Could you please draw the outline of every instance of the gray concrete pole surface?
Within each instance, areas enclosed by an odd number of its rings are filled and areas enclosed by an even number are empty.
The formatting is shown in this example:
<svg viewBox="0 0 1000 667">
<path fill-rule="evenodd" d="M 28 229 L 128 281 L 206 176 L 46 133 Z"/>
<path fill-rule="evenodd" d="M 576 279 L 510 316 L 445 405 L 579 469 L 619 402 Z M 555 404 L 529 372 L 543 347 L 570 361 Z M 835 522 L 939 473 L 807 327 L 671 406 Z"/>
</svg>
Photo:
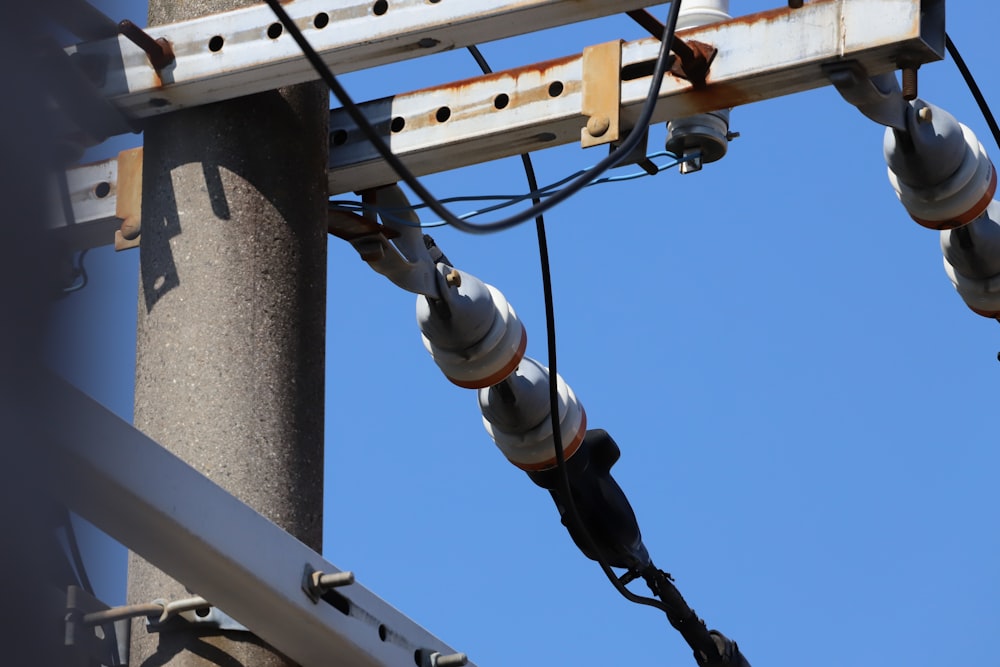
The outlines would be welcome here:
<svg viewBox="0 0 1000 667">
<path fill-rule="evenodd" d="M 318 82 L 168 114 L 150 121 L 145 129 L 134 425 L 240 499 L 317 551 L 321 551 L 325 327 L 328 92 Z M 130 665 L 274 667 L 291 663 L 248 633 L 203 634 L 187 631 L 147 633 L 144 621 L 133 623 Z M 129 554 L 128 600 L 130 604 L 195 595 L 136 555 Z M 251 4 L 256 0 L 149 0 L 149 25 L 178 21 Z"/>
</svg>

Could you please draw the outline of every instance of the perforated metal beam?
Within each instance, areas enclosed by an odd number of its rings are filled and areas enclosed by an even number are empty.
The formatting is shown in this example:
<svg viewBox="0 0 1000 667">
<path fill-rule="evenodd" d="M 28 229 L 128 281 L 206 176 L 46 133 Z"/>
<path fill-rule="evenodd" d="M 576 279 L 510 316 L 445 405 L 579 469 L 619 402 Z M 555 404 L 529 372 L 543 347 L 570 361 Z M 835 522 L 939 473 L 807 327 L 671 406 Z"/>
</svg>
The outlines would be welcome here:
<svg viewBox="0 0 1000 667">
<path fill-rule="evenodd" d="M 150 36 L 169 40 L 177 60 L 156 72 L 143 51 L 123 36 L 85 43 L 67 49 L 93 77 L 101 92 L 130 118 L 149 117 L 187 106 L 200 105 L 318 79 L 292 38 L 282 30 L 269 7 L 261 5 L 148 29 Z M 604 16 L 657 4 L 646 0 L 462 0 L 455 2 L 431 0 L 293 0 L 284 7 L 334 72 L 343 73 Z"/>
<path fill-rule="evenodd" d="M 918 65 L 943 58 L 945 0 L 818 0 L 798 9 L 781 8 L 679 33 L 686 39 L 696 39 L 719 48 L 704 88 L 695 90 L 688 81 L 669 75 L 662 86 L 653 121 L 660 122 L 694 113 L 731 107 L 829 85 L 823 66 L 834 62 L 857 61 L 872 75 L 891 72 L 904 63 Z M 581 129 L 587 125 L 583 95 L 583 55 L 577 55 L 361 104 L 364 114 L 382 133 L 396 154 L 419 176 L 581 140 Z M 332 195 L 386 184 L 398 180 L 342 109 L 331 111 L 329 183 Z M 111 243 L 117 224 L 111 199 L 97 200 L 105 182 L 115 191 L 116 176 L 113 162 L 73 170 L 73 199 L 81 220 L 92 226 L 106 225 L 105 243 Z M 654 38 L 625 43 L 622 48 L 621 121 L 626 130 L 635 120 L 650 86 L 650 74 L 659 44 Z"/>
<path fill-rule="evenodd" d="M 44 424 L 53 491 L 75 511 L 210 602 L 303 667 L 394 667 L 414 664 L 417 651 L 455 655 L 448 646 L 358 583 L 336 589 L 335 597 L 315 602 L 302 587 L 305 565 L 326 573 L 337 573 L 339 569 L 78 390 L 53 377 L 46 395 L 60 415 Z"/>
<path fill-rule="evenodd" d="M 682 32 L 678 35 L 718 47 L 705 87 L 695 90 L 688 81 L 668 73 L 661 88 L 653 123 L 800 92 L 830 84 L 822 65 L 845 60 L 859 61 L 871 75 L 890 72 L 904 62 L 916 65 L 942 59 L 944 48 L 944 0 L 818 0 L 798 9 L 782 8 Z M 363 112 L 408 167 L 418 176 L 448 170 L 557 145 L 580 141 L 581 129 L 586 126 L 582 81 L 587 77 L 583 56 L 574 56 L 363 104 Z M 369 188 L 399 180 L 342 109 L 331 111 L 330 190 L 332 194 Z M 659 42 L 650 38 L 622 45 L 621 122 L 625 129 L 634 123 L 647 96 Z"/>
</svg>

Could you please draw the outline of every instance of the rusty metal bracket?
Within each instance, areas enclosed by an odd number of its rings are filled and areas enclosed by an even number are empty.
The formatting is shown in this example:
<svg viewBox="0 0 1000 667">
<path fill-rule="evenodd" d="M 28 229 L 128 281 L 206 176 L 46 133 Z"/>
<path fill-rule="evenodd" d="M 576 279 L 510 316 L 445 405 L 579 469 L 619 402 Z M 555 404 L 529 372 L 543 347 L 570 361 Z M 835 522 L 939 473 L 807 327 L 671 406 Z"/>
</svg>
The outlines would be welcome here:
<svg viewBox="0 0 1000 667">
<path fill-rule="evenodd" d="M 154 70 L 159 71 L 173 63 L 175 59 L 174 51 L 170 42 L 164 38 L 154 38 L 131 21 L 126 19 L 119 22 L 118 27 L 120 33 L 145 52 Z"/>
<path fill-rule="evenodd" d="M 122 220 L 120 228 L 114 232 L 114 250 L 119 251 L 139 247 L 141 226 L 143 147 L 120 152 L 117 159 L 117 177 L 116 216 Z"/>
<path fill-rule="evenodd" d="M 332 589 L 353 584 L 355 580 L 354 572 L 340 572 L 326 573 L 316 569 L 310 564 L 306 562 L 302 580 L 302 590 L 315 605 Z"/>
<path fill-rule="evenodd" d="M 618 141 L 621 134 L 621 89 L 622 49 L 623 39 L 588 47 L 584 50 L 582 58 L 582 114 L 588 118 L 586 125 L 581 131 L 581 146 L 585 148 Z"/>
<path fill-rule="evenodd" d="M 672 56 L 670 71 L 674 76 L 690 81 L 695 88 L 704 87 L 711 64 L 719 50 L 712 45 L 694 40 L 685 41 L 674 35 L 670 50 L 676 55 Z M 661 40 L 666 27 L 646 10 L 641 9 L 625 12 L 629 17 L 653 36 Z"/>
<path fill-rule="evenodd" d="M 671 48 L 675 55 L 671 64 L 670 71 L 676 76 L 690 82 L 694 88 L 703 87 L 706 83 L 707 76 L 718 49 L 712 45 L 694 40 L 685 41 L 675 37 L 672 43 Z"/>
</svg>

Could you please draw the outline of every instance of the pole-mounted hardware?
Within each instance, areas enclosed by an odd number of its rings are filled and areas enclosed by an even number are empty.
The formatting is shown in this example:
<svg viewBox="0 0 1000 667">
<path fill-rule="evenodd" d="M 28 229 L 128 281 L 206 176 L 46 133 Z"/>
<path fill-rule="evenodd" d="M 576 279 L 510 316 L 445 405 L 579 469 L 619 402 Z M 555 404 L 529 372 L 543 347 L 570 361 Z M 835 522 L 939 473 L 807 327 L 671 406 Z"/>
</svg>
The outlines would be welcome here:
<svg viewBox="0 0 1000 667">
<path fill-rule="evenodd" d="M 998 172 L 975 134 L 946 111 L 915 97 L 912 78 L 905 67 L 902 88 L 892 72 L 869 78 L 864 67 L 854 60 L 826 66 L 824 70 L 843 97 L 873 121 L 886 126 L 883 147 L 890 183 L 910 217 L 923 227 L 939 231 L 945 271 L 956 290 L 972 311 L 987 318 L 1000 319 L 1000 201 L 994 199 L 998 183 Z"/>
<path fill-rule="evenodd" d="M 166 38 L 154 38 L 130 20 L 126 19 L 119 22 L 118 29 L 120 33 L 145 52 L 154 70 L 159 71 L 175 62 L 175 55 L 171 44 Z"/>
<path fill-rule="evenodd" d="M 409 206 L 406 196 L 396 184 L 378 189 L 364 192 L 365 215 L 346 214 L 331 212 L 329 222 L 330 232 L 349 241 L 371 268 L 384 276 L 404 290 L 436 299 L 440 296 L 440 288 L 434 262 L 425 246 L 419 219 Z M 380 226 L 374 218 L 376 210 L 380 213 L 383 222 Z"/>
<path fill-rule="evenodd" d="M 71 584 L 66 590 L 65 599 L 64 628 L 63 643 L 67 648 L 99 665 L 128 665 L 130 619 L 137 614 L 122 614 L 119 608 L 111 608 L 83 589 Z M 156 605 L 146 605 L 144 611 L 150 613 L 158 613 L 160 607 Z"/>
<path fill-rule="evenodd" d="M 722 108 L 669 120 L 667 124 L 666 150 L 679 157 L 687 158 L 679 166 L 680 174 L 687 174 L 702 170 L 703 165 L 722 159 L 728 151 L 728 143 L 739 134 L 730 132 L 730 108 Z M 689 80 L 696 91 L 705 88 L 708 71 L 717 52 L 716 47 L 701 41 L 691 39 L 686 42 L 675 37 L 671 47 L 677 56 L 671 64 L 671 71 L 675 76 Z M 680 30 L 719 23 L 729 19 L 729 0 L 706 0 L 694 5 L 682 6 L 677 25 Z"/>
<path fill-rule="evenodd" d="M 584 555 L 607 566 L 627 569 L 621 585 L 642 576 L 663 605 L 669 621 L 692 647 L 699 667 L 750 667 L 734 642 L 704 625 L 663 572 L 655 568 L 642 541 L 637 520 L 625 494 L 609 472 L 621 453 L 613 439 L 602 429 L 587 430 L 587 415 L 573 391 L 558 375 L 553 379 L 548 369 L 525 355 L 523 326 L 501 325 L 508 306 L 500 291 L 461 271 L 461 284 L 442 288 L 441 298 L 417 297 L 418 319 L 424 343 L 446 376 L 457 385 L 477 389 L 483 424 L 502 454 L 539 486 L 549 491 L 564 525 Z M 431 650 L 418 650 L 415 656 L 420 667 L 442 667 L 465 664 L 465 654 L 443 656 Z M 428 236 L 427 247 L 437 260 L 438 276 L 454 270 L 439 249 Z M 500 371 L 484 372 L 483 358 L 493 362 L 510 360 Z M 521 348 L 510 357 L 512 334 L 520 334 Z M 560 434 L 558 457 L 553 422 L 554 410 Z M 303 587 L 318 574 L 307 565 Z M 415 212 L 411 210 L 407 220 L 420 224 Z M 501 349 L 500 354 L 481 355 L 484 350 Z M 553 400 L 551 382 L 556 382 Z"/>
<path fill-rule="evenodd" d="M 622 49 L 623 39 L 584 48 L 582 59 L 582 114 L 587 117 L 586 127 L 581 129 L 581 146 L 585 148 L 617 141 L 621 138 L 621 89 Z"/>
<path fill-rule="evenodd" d="M 353 572 L 348 571 L 327 573 L 317 570 L 307 563 L 304 569 L 302 584 L 302 589 L 312 602 L 317 604 L 324 594 L 333 589 L 353 584 L 356 580 Z"/>
<path fill-rule="evenodd" d="M 462 667 L 468 664 L 468 659 L 467 654 L 463 653 L 444 654 L 430 649 L 419 649 L 415 655 L 416 661 L 419 667 Z"/>
<path fill-rule="evenodd" d="M 873 77 L 869 75 L 865 67 L 857 60 L 847 60 L 824 65 L 823 70 L 842 97 L 870 119 L 882 125 L 903 131 L 907 129 L 906 117 L 907 105 L 899 84 L 894 73 L 888 72 Z"/>
</svg>

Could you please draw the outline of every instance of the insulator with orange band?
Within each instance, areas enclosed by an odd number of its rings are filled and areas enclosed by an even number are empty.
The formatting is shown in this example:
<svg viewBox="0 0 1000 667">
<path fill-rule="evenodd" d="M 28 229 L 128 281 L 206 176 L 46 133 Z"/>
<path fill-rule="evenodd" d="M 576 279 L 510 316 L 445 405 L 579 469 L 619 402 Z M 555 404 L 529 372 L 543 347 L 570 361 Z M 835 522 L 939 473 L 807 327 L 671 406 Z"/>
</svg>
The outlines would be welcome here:
<svg viewBox="0 0 1000 667">
<path fill-rule="evenodd" d="M 416 314 L 424 345 L 446 377 L 453 383 L 464 388 L 477 389 L 493 385 L 503 380 L 518 366 L 525 352 L 527 341 L 525 330 L 515 312 L 500 291 L 473 276 L 439 263 L 441 300 L 434 300 L 421 297 L 417 299 Z"/>
<path fill-rule="evenodd" d="M 479 401 L 485 428 L 503 454 L 513 464 L 524 471 L 539 471 L 556 467 L 556 458 L 552 431 L 549 386 L 550 378 L 548 370 L 535 360 L 525 356 L 516 370 L 501 382 L 479 391 Z M 568 460 L 576 453 L 586 433 L 586 415 L 573 390 L 557 375 L 558 412 L 564 458 Z"/>
<path fill-rule="evenodd" d="M 927 228 L 938 230 L 953 229 L 968 224 L 983 214 L 997 190 L 997 173 L 985 150 L 972 131 L 944 110 L 916 99 L 908 112 L 908 133 L 887 130 L 884 143 L 889 179 L 901 202 L 914 221 Z"/>
<path fill-rule="evenodd" d="M 993 199 L 985 212 L 969 224 L 958 229 L 941 232 L 941 241 L 945 270 L 956 290 L 970 309 L 977 314 L 992 319 L 1000 319 L 1000 201 Z"/>
</svg>

